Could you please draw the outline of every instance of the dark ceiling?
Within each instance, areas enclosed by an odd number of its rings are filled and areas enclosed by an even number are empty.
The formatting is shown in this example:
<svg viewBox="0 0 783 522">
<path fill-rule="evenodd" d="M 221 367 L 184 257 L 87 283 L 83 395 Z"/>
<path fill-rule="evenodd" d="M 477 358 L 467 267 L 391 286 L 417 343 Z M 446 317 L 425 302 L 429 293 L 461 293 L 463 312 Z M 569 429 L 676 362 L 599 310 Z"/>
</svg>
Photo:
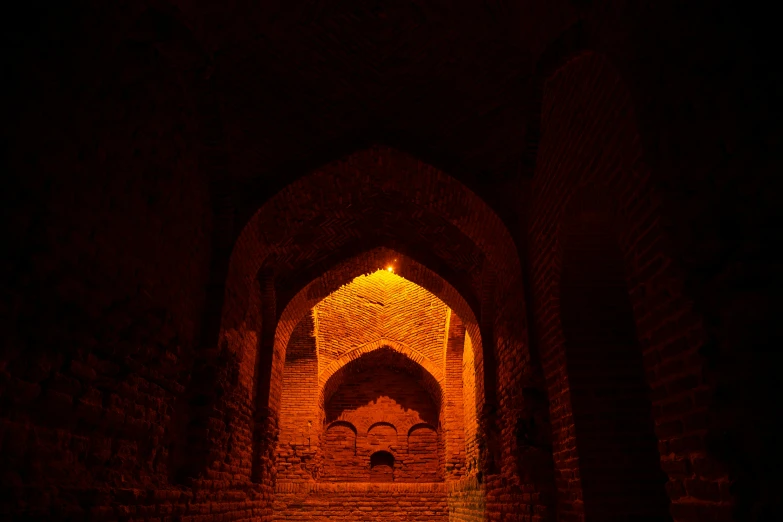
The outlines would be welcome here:
<svg viewBox="0 0 783 522">
<path fill-rule="evenodd" d="M 219 144 L 222 165 L 217 169 L 203 161 L 222 197 L 229 196 L 244 216 L 253 206 L 310 170 L 371 144 L 384 144 L 406 151 L 462 180 L 495 208 L 513 208 L 503 200 L 511 184 L 531 174 L 527 140 L 539 117 L 540 78 L 534 74 L 541 54 L 577 21 L 577 10 L 569 0 L 539 1 L 490 0 L 458 3 L 442 0 L 278 0 L 270 1 L 154 0 L 127 4 L 29 7 L 29 25 L 19 16 L 9 30 L 12 51 L 24 66 L 14 77 L 30 102 L 30 88 L 42 89 L 47 76 L 57 80 L 56 91 L 98 89 L 110 74 L 107 67 L 115 68 L 121 77 L 134 74 L 129 62 L 163 77 L 175 69 L 193 98 L 205 139 Z M 22 51 L 25 44 L 45 59 L 41 62 Z"/>
<path fill-rule="evenodd" d="M 566 2 L 450 2 L 442 0 L 402 1 L 307 1 L 263 2 L 263 7 L 199 5 L 183 2 L 177 8 L 178 18 L 210 58 L 207 83 L 218 107 L 224 131 L 234 203 L 245 216 L 258 206 L 257 194 L 272 194 L 311 169 L 372 144 L 384 144 L 406 151 L 460 179 L 496 209 L 514 209 L 506 199 L 517 198 L 515 185 L 524 176 L 531 176 L 527 130 L 539 120 L 537 61 L 544 50 L 577 20 L 575 10 Z M 501 216 L 511 229 L 516 225 L 511 216 Z"/>
<path fill-rule="evenodd" d="M 176 19 L 191 32 L 197 46 L 210 57 L 205 75 L 220 111 L 232 167 L 227 169 L 235 182 L 256 192 L 258 180 L 275 189 L 311 168 L 369 144 L 382 143 L 405 150 L 452 173 L 476 189 L 517 176 L 525 150 L 526 130 L 532 118 L 540 118 L 535 105 L 536 80 L 533 75 L 539 53 L 577 18 L 567 2 L 463 2 L 464 6 L 442 0 L 400 1 L 290 1 L 281 2 L 176 2 Z M 171 49 L 171 56 L 183 56 L 181 50 Z"/>
</svg>

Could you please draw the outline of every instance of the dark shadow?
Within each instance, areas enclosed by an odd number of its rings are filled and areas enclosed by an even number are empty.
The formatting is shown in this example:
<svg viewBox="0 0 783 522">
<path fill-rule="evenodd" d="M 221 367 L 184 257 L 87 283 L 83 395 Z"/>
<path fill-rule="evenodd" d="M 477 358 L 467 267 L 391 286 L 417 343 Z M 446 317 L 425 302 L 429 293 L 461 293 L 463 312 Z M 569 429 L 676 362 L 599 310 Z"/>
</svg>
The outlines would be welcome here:
<svg viewBox="0 0 783 522">
<path fill-rule="evenodd" d="M 661 470 L 640 346 L 637 341 L 635 322 L 624 275 L 624 261 L 611 229 L 608 215 L 581 207 L 565 225 L 563 240 L 563 261 L 560 293 L 562 325 L 566 343 L 567 370 L 569 379 L 586 521 L 632 520 L 670 520 L 668 497 L 665 490 L 666 477 Z"/>
<path fill-rule="evenodd" d="M 438 424 L 440 406 L 432 396 L 432 390 L 428 390 L 420 380 L 421 376 L 411 372 L 418 367 L 411 361 L 415 368 L 408 368 L 396 364 L 398 359 L 409 361 L 405 356 L 389 349 L 380 349 L 369 353 L 350 363 L 333 375 L 325 388 L 325 419 L 327 424 L 361 408 L 376 405 L 381 398 L 387 398 L 396 403 L 406 415 L 416 415 L 424 422 L 434 426 Z M 389 419 L 379 419 L 373 425 L 388 424 Z M 379 410 L 378 415 L 387 413 Z M 421 370 L 421 374 L 430 375 Z"/>
<path fill-rule="evenodd" d="M 394 481 L 394 470 L 395 460 L 392 454 L 386 451 L 380 451 L 373 453 L 370 457 L 370 482 L 390 482 Z"/>
</svg>

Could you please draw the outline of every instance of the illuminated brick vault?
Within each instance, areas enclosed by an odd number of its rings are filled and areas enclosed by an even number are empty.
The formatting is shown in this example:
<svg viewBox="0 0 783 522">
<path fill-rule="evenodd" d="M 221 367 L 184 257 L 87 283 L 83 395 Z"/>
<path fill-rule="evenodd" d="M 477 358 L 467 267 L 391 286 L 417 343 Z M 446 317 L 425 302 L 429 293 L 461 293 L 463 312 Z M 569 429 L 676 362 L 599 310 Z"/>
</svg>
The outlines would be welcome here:
<svg viewBox="0 0 783 522">
<path fill-rule="evenodd" d="M 294 329 L 287 344 L 283 377 L 278 443 L 276 451 L 277 477 L 274 505 L 276 516 L 282 520 L 310 520 L 317 517 L 371 515 L 373 519 L 448 520 L 448 485 L 474 480 L 477 472 L 475 366 L 470 340 L 460 319 L 442 300 L 423 288 L 392 272 L 400 263 L 400 256 L 388 260 L 389 266 L 356 278 L 315 305 Z"/>
</svg>

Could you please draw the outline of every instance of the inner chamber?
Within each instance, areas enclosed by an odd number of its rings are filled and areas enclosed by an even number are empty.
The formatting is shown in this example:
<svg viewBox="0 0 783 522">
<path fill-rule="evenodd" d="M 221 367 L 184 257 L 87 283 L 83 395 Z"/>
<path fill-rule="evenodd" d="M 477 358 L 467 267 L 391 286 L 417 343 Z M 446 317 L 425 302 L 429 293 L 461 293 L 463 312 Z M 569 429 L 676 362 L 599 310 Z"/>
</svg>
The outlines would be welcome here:
<svg viewBox="0 0 783 522">
<path fill-rule="evenodd" d="M 357 277 L 316 304 L 300 321 L 287 342 L 282 384 L 279 438 L 275 454 L 277 475 L 274 506 L 276 520 L 305 520 L 354 517 L 358 514 L 364 520 L 449 520 L 448 488 L 475 478 L 477 462 L 475 368 L 471 341 L 460 318 L 433 293 L 394 273 L 391 267 Z"/>
</svg>

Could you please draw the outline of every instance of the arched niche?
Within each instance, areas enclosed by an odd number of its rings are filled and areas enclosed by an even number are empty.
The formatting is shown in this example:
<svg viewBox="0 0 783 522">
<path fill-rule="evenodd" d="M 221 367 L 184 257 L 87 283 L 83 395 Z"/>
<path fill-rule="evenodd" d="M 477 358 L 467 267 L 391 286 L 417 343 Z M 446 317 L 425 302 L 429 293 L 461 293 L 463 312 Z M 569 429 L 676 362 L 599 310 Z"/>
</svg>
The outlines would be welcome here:
<svg viewBox="0 0 783 522">
<path fill-rule="evenodd" d="M 386 347 L 381 347 L 349 362 L 333 374 L 324 384 L 321 396 L 321 404 L 325 412 L 325 422 L 336 420 L 343 410 L 343 403 L 334 408 L 330 407 L 330 402 L 341 387 L 355 382 L 357 376 L 365 376 L 369 379 L 380 374 L 399 375 L 400 384 L 407 383 L 418 388 L 416 392 L 421 391 L 430 405 L 427 411 L 422 413 L 429 424 L 438 424 L 443 401 L 443 391 L 440 383 L 422 366 L 402 353 Z M 367 395 L 357 395 L 354 400 L 359 401 L 374 399 L 374 395 L 387 393 L 380 385 L 376 385 Z M 396 389 L 388 391 L 401 401 L 405 399 L 405 395 L 413 390 Z M 375 417 L 366 427 L 368 432 L 371 425 L 389 421 Z"/>
<path fill-rule="evenodd" d="M 407 436 L 407 457 L 406 474 L 410 480 L 418 482 L 428 482 L 440 480 L 442 476 L 442 463 L 441 440 L 437 428 L 427 423 L 420 423 L 409 428 Z"/>
<path fill-rule="evenodd" d="M 389 451 L 375 451 L 370 457 L 370 482 L 394 482 L 395 458 Z"/>
<path fill-rule="evenodd" d="M 425 423 L 419 423 L 414 425 L 409 429 L 407 435 L 410 442 L 412 436 L 419 436 L 424 433 L 437 432 L 437 428 L 429 424 Z"/>
<path fill-rule="evenodd" d="M 336 419 L 351 422 L 357 427 L 357 458 L 367 462 L 371 455 L 379 451 L 388 451 L 398 460 L 393 480 L 400 482 L 431 482 L 443 480 L 443 462 L 444 444 L 443 435 L 438 429 L 441 417 L 443 400 L 441 385 L 423 367 L 399 352 L 386 348 L 380 348 L 351 362 L 334 374 L 326 383 L 324 389 L 324 414 L 327 425 Z M 350 480 L 361 481 L 364 467 L 359 466 Z"/>
<path fill-rule="evenodd" d="M 357 429 L 352 423 L 345 421 L 335 421 L 326 426 L 321 442 L 321 451 L 323 464 L 321 479 L 327 481 L 352 481 L 355 477 L 355 469 L 360 461 L 357 457 L 356 447 L 357 441 Z"/>
<path fill-rule="evenodd" d="M 367 434 L 367 443 L 370 449 L 380 450 L 392 453 L 398 450 L 398 435 L 397 428 L 390 422 L 381 421 L 373 423 L 368 429 Z"/>
<path fill-rule="evenodd" d="M 437 383 L 442 384 L 443 378 L 443 370 L 437 367 L 430 359 L 406 345 L 399 342 L 387 339 L 377 339 L 379 340 L 355 348 L 341 356 L 322 370 L 319 376 L 319 389 L 321 393 L 320 401 L 323 405 L 323 393 L 329 380 L 338 372 L 349 364 L 359 359 L 365 355 L 380 349 L 385 350 L 390 350 L 400 354 L 418 365 L 431 376 Z"/>
</svg>

